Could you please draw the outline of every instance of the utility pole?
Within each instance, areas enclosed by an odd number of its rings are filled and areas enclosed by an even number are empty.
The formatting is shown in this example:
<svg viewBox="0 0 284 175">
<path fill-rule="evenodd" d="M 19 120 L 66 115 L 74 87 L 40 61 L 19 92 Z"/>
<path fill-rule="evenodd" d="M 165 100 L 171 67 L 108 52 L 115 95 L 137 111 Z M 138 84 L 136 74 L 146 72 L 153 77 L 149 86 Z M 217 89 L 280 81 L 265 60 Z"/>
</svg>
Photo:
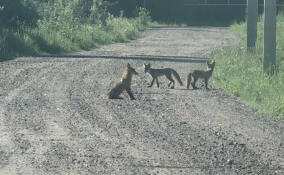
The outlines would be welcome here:
<svg viewBox="0 0 284 175">
<path fill-rule="evenodd" d="M 265 0 L 264 3 L 264 39 L 263 64 L 263 71 L 268 74 L 272 76 L 275 72 L 276 64 L 276 0 Z"/>
<path fill-rule="evenodd" d="M 258 0 L 247 0 L 247 46 L 248 50 L 254 48 L 255 48 L 255 44 L 257 37 L 257 28 L 258 10 Z"/>
</svg>

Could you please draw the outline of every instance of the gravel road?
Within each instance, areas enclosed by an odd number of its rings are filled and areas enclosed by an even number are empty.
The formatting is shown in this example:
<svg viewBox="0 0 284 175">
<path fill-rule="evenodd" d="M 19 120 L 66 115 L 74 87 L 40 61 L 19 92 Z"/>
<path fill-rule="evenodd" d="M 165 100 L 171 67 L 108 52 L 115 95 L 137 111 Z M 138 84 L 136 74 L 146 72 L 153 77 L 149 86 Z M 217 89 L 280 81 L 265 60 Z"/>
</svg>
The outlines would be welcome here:
<svg viewBox="0 0 284 175">
<path fill-rule="evenodd" d="M 199 89 L 195 90 L 188 90 L 177 84 L 175 89 L 166 88 L 168 81 L 164 78 L 160 78 L 160 89 L 155 85 L 151 88 L 147 87 L 151 80 L 150 75 L 143 72 L 142 63 L 151 63 L 154 68 L 169 67 L 176 69 L 184 81 L 188 72 L 197 69 L 204 69 L 206 60 L 215 48 L 224 45 L 234 45 L 240 38 L 228 33 L 226 28 L 207 27 L 169 28 L 152 28 L 142 33 L 138 40 L 104 46 L 98 49 L 65 55 L 34 57 L 23 57 L 0 63 L 0 174 L 46 175 L 63 174 L 93 174 L 132 175 L 136 174 L 163 175 L 218 174 L 284 174 L 284 123 L 257 113 L 240 103 L 233 97 L 221 91 L 209 81 L 209 91 L 205 90 L 201 81 L 198 85 Z M 99 98 L 101 94 L 105 93 L 112 83 L 119 81 L 123 70 L 128 62 L 140 73 L 133 79 L 132 89 L 136 100 L 130 100 L 126 93 L 122 94 L 123 100 L 104 100 Z"/>
</svg>

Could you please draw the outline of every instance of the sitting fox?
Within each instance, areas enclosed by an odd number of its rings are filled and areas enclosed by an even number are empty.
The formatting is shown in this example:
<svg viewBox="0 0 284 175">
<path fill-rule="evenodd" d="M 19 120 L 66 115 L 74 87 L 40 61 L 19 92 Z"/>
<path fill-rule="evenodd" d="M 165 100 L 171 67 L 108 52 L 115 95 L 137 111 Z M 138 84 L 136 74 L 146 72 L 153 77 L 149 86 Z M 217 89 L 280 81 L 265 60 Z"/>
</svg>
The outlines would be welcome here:
<svg viewBox="0 0 284 175">
<path fill-rule="evenodd" d="M 176 79 L 177 79 L 181 86 L 183 85 L 182 81 L 181 81 L 180 77 L 176 71 L 170 68 L 155 69 L 151 68 L 151 65 L 149 64 L 145 64 L 144 62 L 143 66 L 145 74 L 146 73 L 148 72 L 152 77 L 153 79 L 149 87 L 152 87 L 153 84 L 156 79 L 157 87 L 159 87 L 158 77 L 161 76 L 165 75 L 170 81 L 168 85 L 169 88 L 172 82 L 173 86 L 171 88 L 173 89 L 175 85 L 175 81 L 173 79 L 171 75 L 173 74 Z"/>
<path fill-rule="evenodd" d="M 138 74 L 135 70 L 135 69 L 131 67 L 129 63 L 128 63 L 126 68 L 123 73 L 120 82 L 119 82 L 111 87 L 108 91 L 107 94 L 102 96 L 103 99 L 123 99 L 120 95 L 125 89 L 126 91 L 130 97 L 131 100 L 133 100 L 135 99 L 132 92 L 131 91 L 131 84 L 132 76 Z"/>
<path fill-rule="evenodd" d="M 215 61 L 214 61 L 211 63 L 210 64 L 208 60 L 207 63 L 207 69 L 205 70 L 195 70 L 191 73 L 188 74 L 187 79 L 187 89 L 189 88 L 190 84 L 192 85 L 193 89 L 197 89 L 196 85 L 195 85 L 199 78 L 200 79 L 204 79 L 205 83 L 205 88 L 208 89 L 208 81 L 212 74 L 215 66 Z"/>
</svg>

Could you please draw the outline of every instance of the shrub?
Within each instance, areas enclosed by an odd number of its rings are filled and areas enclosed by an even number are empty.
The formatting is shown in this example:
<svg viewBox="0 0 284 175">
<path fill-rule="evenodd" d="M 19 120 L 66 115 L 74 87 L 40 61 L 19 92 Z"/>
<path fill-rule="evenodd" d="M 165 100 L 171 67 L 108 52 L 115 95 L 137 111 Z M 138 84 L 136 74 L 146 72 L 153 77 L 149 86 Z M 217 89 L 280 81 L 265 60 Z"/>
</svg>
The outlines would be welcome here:
<svg viewBox="0 0 284 175">
<path fill-rule="evenodd" d="M 123 17 L 123 11 L 119 17 L 115 17 L 109 14 L 105 13 L 105 9 L 101 0 L 53 0 L 51 1 L 43 1 L 35 11 L 39 14 L 39 17 L 34 25 L 28 25 L 20 22 L 16 25 L 12 27 L 8 26 L 0 26 L 0 59 L 8 59 L 4 57 L 11 57 L 21 55 L 32 55 L 42 53 L 56 53 L 74 51 L 82 49 L 88 49 L 96 47 L 102 44 L 106 44 L 114 42 L 122 42 L 131 39 L 135 39 L 140 31 L 146 28 L 150 21 L 149 13 L 144 9 L 140 9 L 138 18 L 130 19 Z M 31 0 L 26 0 L 23 2 L 31 2 L 30 7 L 35 7 L 39 1 Z M 83 6 L 78 7 L 83 4 Z"/>
</svg>

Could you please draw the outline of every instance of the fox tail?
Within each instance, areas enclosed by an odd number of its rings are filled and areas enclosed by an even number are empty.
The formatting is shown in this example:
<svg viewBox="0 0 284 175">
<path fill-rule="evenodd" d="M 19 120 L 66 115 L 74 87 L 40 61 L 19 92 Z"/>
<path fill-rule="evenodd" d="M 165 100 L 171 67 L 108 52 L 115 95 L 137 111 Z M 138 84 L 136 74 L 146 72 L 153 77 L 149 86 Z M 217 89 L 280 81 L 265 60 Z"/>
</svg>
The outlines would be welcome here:
<svg viewBox="0 0 284 175">
<path fill-rule="evenodd" d="M 172 70 L 172 73 L 174 76 L 178 81 L 181 86 L 183 85 L 183 84 L 179 75 L 175 70 Z"/>
</svg>

